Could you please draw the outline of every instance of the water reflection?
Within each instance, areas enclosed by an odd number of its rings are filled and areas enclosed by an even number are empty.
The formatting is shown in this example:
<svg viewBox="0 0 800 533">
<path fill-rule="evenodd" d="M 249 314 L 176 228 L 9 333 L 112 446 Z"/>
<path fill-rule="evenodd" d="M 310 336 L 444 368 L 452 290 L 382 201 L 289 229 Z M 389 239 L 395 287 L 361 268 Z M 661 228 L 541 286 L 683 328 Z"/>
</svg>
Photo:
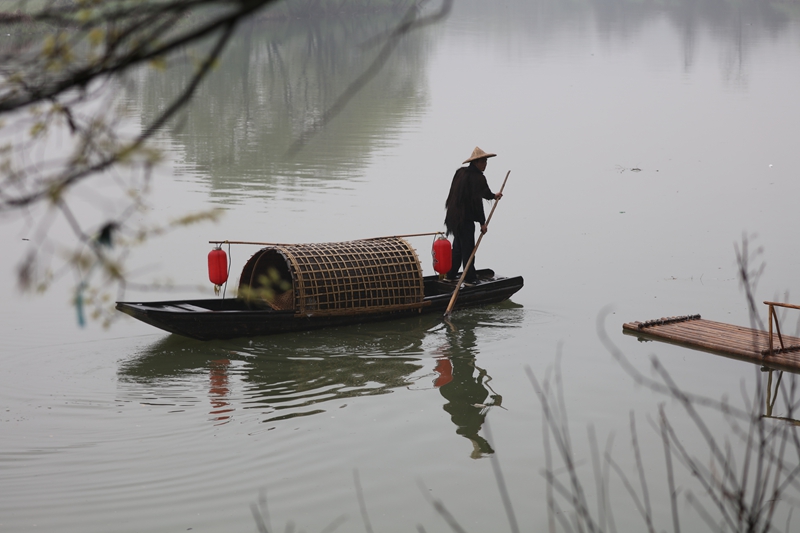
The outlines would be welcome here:
<svg viewBox="0 0 800 533">
<path fill-rule="evenodd" d="M 522 307 L 507 301 L 503 305 L 456 314 L 455 324 L 444 324 L 437 315 L 302 334 L 279 335 L 251 340 L 200 342 L 172 335 L 153 344 L 119 366 L 119 392 L 122 400 L 166 407 L 173 413 L 201 408 L 210 424 L 218 425 L 255 418 L 258 423 L 270 423 L 327 412 L 349 398 L 388 394 L 398 388 L 408 388 L 432 374 L 437 376 L 434 386 L 446 401 L 442 408 L 449 414 L 457 433 L 473 442 L 473 458 L 494 452 L 491 447 L 479 433 L 489 408 L 501 405 L 502 397 L 492 389 L 490 373 L 478 364 L 480 342 L 495 335 L 505 336 L 509 327 L 518 327 L 523 320 Z"/>
<path fill-rule="evenodd" d="M 645 27 L 655 21 L 664 20 L 677 29 L 691 62 L 698 38 L 705 33 L 721 42 L 726 42 L 738 49 L 745 49 L 761 39 L 774 37 L 778 32 L 788 30 L 793 19 L 797 19 L 800 13 L 789 9 L 783 0 L 769 0 L 745 3 L 729 0 L 591 0 L 577 2 L 560 0 L 507 0 L 499 10 L 479 0 L 460 0 L 455 7 L 453 17 L 458 24 L 480 26 L 497 38 L 507 35 L 517 38 L 525 36 L 534 41 L 548 40 L 560 36 L 569 28 L 585 34 L 595 29 L 602 37 L 619 39 L 636 38 Z M 505 25 L 498 25 L 501 20 Z"/>
<path fill-rule="evenodd" d="M 762 371 L 765 371 L 766 377 L 765 407 L 763 417 L 783 421 L 795 426 L 800 426 L 800 420 L 795 419 L 790 416 L 778 416 L 773 414 L 777 399 L 780 392 L 784 400 L 786 413 L 791 414 L 797 412 L 796 385 L 796 375 L 790 374 L 791 380 L 790 384 L 781 389 L 781 383 L 784 372 L 783 370 L 773 370 L 762 366 Z"/>
<path fill-rule="evenodd" d="M 308 147 L 289 160 L 284 154 L 305 128 L 316 121 L 371 63 L 380 47 L 364 45 L 376 36 L 383 35 L 399 22 L 397 14 L 388 13 L 345 17 L 321 16 L 317 19 L 253 20 L 243 26 L 229 45 L 216 71 L 206 80 L 170 133 L 185 154 L 185 166 L 208 178 L 215 198 L 234 202 L 239 194 L 272 196 L 279 191 L 300 193 L 317 182 L 357 178 L 375 149 L 383 147 L 410 120 L 418 116 L 428 104 L 423 64 L 428 41 L 427 33 L 416 33 L 413 39 L 403 39 L 381 72 L 362 89 L 344 112 L 309 143 Z M 127 93 L 130 105 L 148 122 L 179 94 L 194 69 L 188 50 L 179 65 L 165 72 L 144 70 Z"/>
<path fill-rule="evenodd" d="M 719 50 L 718 59 L 723 79 L 736 85 L 746 83 L 749 57 L 754 47 L 792 29 L 792 23 L 800 14 L 781 0 L 768 0 L 756 2 L 740 2 L 727 0 L 589 0 L 580 2 L 557 0 L 507 0 L 501 9 L 496 9 L 479 0 L 464 0 L 457 3 L 454 12 L 454 23 L 467 28 L 470 34 L 482 34 L 490 44 L 528 40 L 531 44 L 530 49 L 544 54 L 553 48 L 552 43 L 567 36 L 575 41 L 596 36 L 606 43 L 639 42 L 643 34 L 658 35 L 664 29 L 678 36 L 678 49 L 673 52 L 665 40 L 664 52 L 678 59 L 686 73 L 696 71 L 705 47 L 709 41 Z"/>
<path fill-rule="evenodd" d="M 435 371 L 438 375 L 433 384 L 447 401 L 443 408 L 450 416 L 456 427 L 456 433 L 470 440 L 473 446 L 471 457 L 478 458 L 495 452 L 489 443 L 479 434 L 488 411 L 493 406 L 500 406 L 503 398 L 493 390 L 489 384 L 491 377 L 486 370 L 477 365 L 477 341 L 475 331 L 477 324 L 469 323 L 458 328 L 452 324 L 447 325 L 445 342 L 438 352 L 442 354 L 436 359 Z"/>
<path fill-rule="evenodd" d="M 342 114 L 294 158 L 286 159 L 286 150 L 308 125 L 314 123 L 372 62 L 380 47 L 363 45 L 397 25 L 398 14 L 384 14 L 280 20 L 258 19 L 250 21 L 235 34 L 216 70 L 204 83 L 169 133 L 180 148 L 186 169 L 208 180 L 213 194 L 221 202 L 236 202 L 245 195 L 273 196 L 279 192 L 297 198 L 318 181 L 343 183 L 358 178 L 375 151 L 385 148 L 406 127 L 428 111 L 428 63 L 434 56 L 435 44 L 448 28 L 457 28 L 463 40 L 485 42 L 490 46 L 529 41 L 528 50 L 546 54 L 563 35 L 625 41 L 639 39 L 643 33 L 660 34 L 663 27 L 679 35 L 679 55 L 685 71 L 693 70 L 699 54 L 698 43 L 708 38 L 722 46 L 720 61 L 725 79 L 740 83 L 745 77 L 748 52 L 757 44 L 791 28 L 792 14 L 780 0 L 744 3 L 721 0 L 638 0 L 567 2 L 560 0 L 508 0 L 498 9 L 478 0 L 458 1 L 449 21 L 405 38 L 377 76 L 364 86 Z M 147 123 L 182 91 L 193 70 L 192 52 L 186 49 L 167 72 L 145 69 L 127 84 L 126 102 Z M 453 76 L 452 94 L 459 93 L 460 78 Z M 516 111 L 521 102 L 508 102 Z"/>
<path fill-rule="evenodd" d="M 230 390 L 229 385 L 228 369 L 231 363 L 229 359 L 214 360 L 210 362 L 209 375 L 209 396 L 212 409 L 209 414 L 214 422 L 221 423 L 229 422 L 231 414 L 234 410 L 229 399 Z"/>
<path fill-rule="evenodd" d="M 280 335 L 253 340 L 227 341 L 203 343 L 175 336 L 166 337 L 120 365 L 119 375 L 122 392 L 128 399 L 182 408 L 208 401 L 208 419 L 215 424 L 227 423 L 238 417 L 257 417 L 259 422 L 266 423 L 325 412 L 324 404 L 354 397 L 386 394 L 399 387 L 405 387 L 412 383 L 411 375 L 423 367 L 420 357 L 424 351 L 422 345 L 428 330 L 439 318 L 421 316 L 419 320 L 395 321 L 393 327 L 387 324 L 372 324 L 320 333 Z"/>
</svg>

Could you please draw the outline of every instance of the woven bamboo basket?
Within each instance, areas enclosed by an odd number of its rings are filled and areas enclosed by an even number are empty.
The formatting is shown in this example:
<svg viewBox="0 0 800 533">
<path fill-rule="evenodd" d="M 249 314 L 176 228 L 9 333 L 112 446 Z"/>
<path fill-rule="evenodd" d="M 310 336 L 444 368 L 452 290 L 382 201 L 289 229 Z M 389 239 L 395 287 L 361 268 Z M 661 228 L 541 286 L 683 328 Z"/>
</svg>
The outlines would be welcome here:
<svg viewBox="0 0 800 533">
<path fill-rule="evenodd" d="M 418 308 L 424 306 L 424 287 L 419 259 L 413 248 L 402 238 L 386 238 L 336 243 L 281 245 L 261 249 L 252 256 L 243 268 L 239 284 L 239 296 L 253 302 L 262 302 L 277 310 L 292 310 L 297 315 L 348 315 Z"/>
</svg>

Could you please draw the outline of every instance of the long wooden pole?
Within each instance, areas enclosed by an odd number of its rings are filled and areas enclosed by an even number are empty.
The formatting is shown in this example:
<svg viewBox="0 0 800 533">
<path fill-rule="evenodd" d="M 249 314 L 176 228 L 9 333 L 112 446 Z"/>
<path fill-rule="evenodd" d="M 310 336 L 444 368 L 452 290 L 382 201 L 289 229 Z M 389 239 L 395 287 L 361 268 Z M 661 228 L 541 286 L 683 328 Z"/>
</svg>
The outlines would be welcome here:
<svg viewBox="0 0 800 533">
<path fill-rule="evenodd" d="M 294 244 L 284 243 L 261 242 L 241 241 L 219 240 L 210 240 L 209 243 L 212 244 L 235 244 L 248 245 L 271 246 L 294 246 Z"/>
<path fill-rule="evenodd" d="M 452 295 L 448 306 L 444 314 L 445 317 L 449 317 L 455 305 L 462 283 L 463 283 L 469 268 L 472 264 L 478 248 L 485 233 L 481 233 L 469 258 L 467 263 L 464 268 L 461 276 Z M 488 227 L 499 200 L 495 200 L 495 201 L 485 224 Z M 507 173 L 499 192 L 501 195 L 503 191 L 508 178 L 510 174 L 510 169 Z"/>
<path fill-rule="evenodd" d="M 263 242 L 241 241 L 230 241 L 226 240 L 222 241 L 216 240 L 208 241 L 211 244 L 235 244 L 248 245 L 271 246 L 293 246 L 296 244 L 281 243 Z M 438 231 L 440 232 L 432 232 L 389 236 L 383 237 L 376 237 L 361 239 L 359 240 L 376 240 L 388 238 L 404 238 L 442 234 L 444 232 Z"/>
<path fill-rule="evenodd" d="M 428 236 L 440 234 L 443 234 L 442 230 L 437 232 L 418 233 L 414 234 L 396 235 L 381 237 L 376 237 L 364 239 L 362 240 L 376 240 L 388 238 L 405 238 L 423 236 Z"/>
</svg>

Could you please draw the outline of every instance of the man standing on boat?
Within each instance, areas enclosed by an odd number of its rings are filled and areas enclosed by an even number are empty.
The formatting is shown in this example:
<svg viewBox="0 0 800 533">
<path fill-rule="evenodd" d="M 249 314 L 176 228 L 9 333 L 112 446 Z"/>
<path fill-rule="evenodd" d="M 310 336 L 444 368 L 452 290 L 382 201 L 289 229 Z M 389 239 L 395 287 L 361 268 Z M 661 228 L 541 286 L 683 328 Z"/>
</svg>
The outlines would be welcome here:
<svg viewBox="0 0 800 533">
<path fill-rule="evenodd" d="M 445 278 L 452 281 L 456 280 L 460 267 L 466 265 L 475 246 L 475 222 L 479 223 L 482 235 L 487 231 L 486 220 L 482 200 L 500 200 L 502 193 L 493 194 L 483 173 L 487 165 L 488 158 L 497 156 L 493 153 L 486 153 L 477 146 L 465 163 L 470 165 L 458 169 L 453 178 L 449 194 L 445 204 L 446 210 L 445 222 L 448 235 L 452 234 L 454 239 L 451 270 L 447 274 Z M 473 259 L 465 277 L 465 283 L 473 284 L 478 281 Z"/>
</svg>

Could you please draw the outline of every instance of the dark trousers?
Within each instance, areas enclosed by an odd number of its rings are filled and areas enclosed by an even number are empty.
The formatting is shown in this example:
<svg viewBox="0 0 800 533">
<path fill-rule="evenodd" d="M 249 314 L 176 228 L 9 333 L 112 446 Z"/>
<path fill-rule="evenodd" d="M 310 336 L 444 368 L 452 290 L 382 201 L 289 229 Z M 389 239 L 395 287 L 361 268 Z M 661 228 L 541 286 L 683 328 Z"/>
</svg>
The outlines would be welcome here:
<svg viewBox="0 0 800 533">
<path fill-rule="evenodd" d="M 475 247 L 475 226 L 473 222 L 469 224 L 458 228 L 453 234 L 452 266 L 446 277 L 449 279 L 456 279 L 460 268 L 467 263 Z M 477 281 L 477 277 L 474 258 L 473 262 L 467 271 L 465 282 L 473 283 Z"/>
</svg>

